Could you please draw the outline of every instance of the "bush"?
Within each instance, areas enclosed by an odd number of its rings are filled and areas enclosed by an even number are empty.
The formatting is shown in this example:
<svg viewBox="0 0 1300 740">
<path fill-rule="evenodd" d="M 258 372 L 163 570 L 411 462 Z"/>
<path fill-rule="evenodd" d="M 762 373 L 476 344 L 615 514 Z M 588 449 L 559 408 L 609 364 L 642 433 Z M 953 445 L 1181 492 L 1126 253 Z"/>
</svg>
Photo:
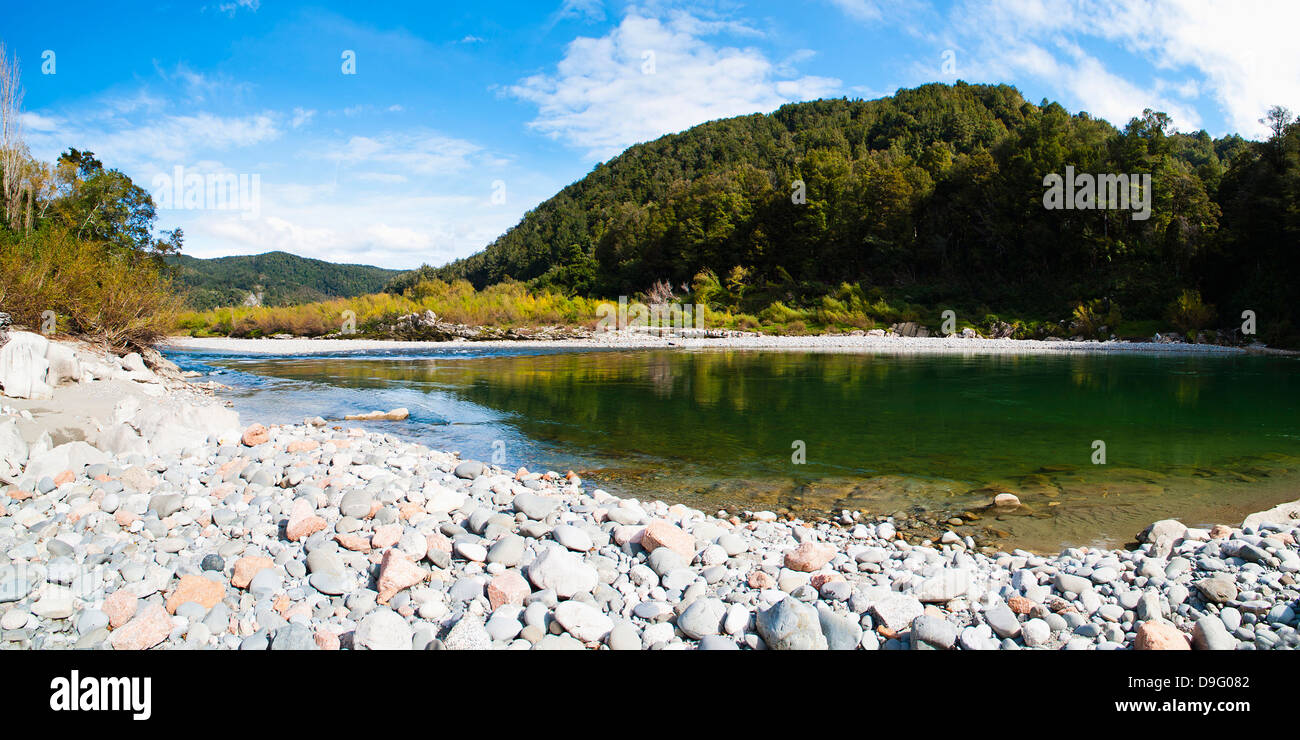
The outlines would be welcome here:
<svg viewBox="0 0 1300 740">
<path fill-rule="evenodd" d="M 174 325 L 181 303 L 164 274 L 162 265 L 149 255 L 112 248 L 104 244 L 82 240 L 60 228 L 45 228 L 21 237 L 6 235 L 0 243 L 0 309 L 13 314 L 16 323 L 39 328 L 44 311 L 56 312 L 56 332 L 78 334 L 116 349 L 147 346 L 166 335 Z"/>
<path fill-rule="evenodd" d="M 1105 299 L 1099 299 L 1078 304 L 1073 311 L 1073 321 L 1070 326 L 1071 330 L 1090 338 L 1104 338 L 1103 335 L 1114 331 L 1121 321 L 1122 317 L 1118 306 Z"/>
<path fill-rule="evenodd" d="M 1166 316 L 1173 325 L 1183 332 L 1194 332 L 1203 328 L 1212 321 L 1215 307 L 1207 305 L 1203 302 L 1199 291 L 1189 290 L 1184 290 L 1168 307 Z"/>
</svg>

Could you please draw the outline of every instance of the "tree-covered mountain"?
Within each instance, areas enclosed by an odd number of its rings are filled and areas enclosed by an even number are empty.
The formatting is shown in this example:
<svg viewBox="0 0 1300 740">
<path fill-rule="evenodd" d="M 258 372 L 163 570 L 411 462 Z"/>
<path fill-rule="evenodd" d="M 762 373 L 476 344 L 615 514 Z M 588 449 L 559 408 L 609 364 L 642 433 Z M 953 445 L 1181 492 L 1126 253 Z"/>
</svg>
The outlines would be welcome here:
<svg viewBox="0 0 1300 740">
<path fill-rule="evenodd" d="M 480 253 L 437 269 L 426 267 L 403 276 L 388 287 L 399 292 L 424 278 L 467 279 L 479 287 L 514 278 L 586 296 L 636 294 L 666 280 L 674 288 L 725 285 L 740 309 L 756 311 L 779 300 L 790 306 L 814 304 L 848 284 L 856 295 L 886 295 L 917 303 L 1066 316 L 1080 303 L 1135 319 L 1162 318 L 1178 302 L 1198 304 L 1202 293 L 1210 324 L 1228 327 L 1246 308 L 1257 312 L 1261 335 L 1279 337 L 1295 332 L 1300 316 L 1285 294 L 1300 272 L 1300 129 L 1283 108 L 1269 112 L 1275 135 L 1265 142 L 1175 131 L 1173 120 L 1148 110 L 1119 129 L 1086 113 L 1072 114 L 1055 102 L 1028 103 L 1014 87 L 958 83 L 908 88 L 882 100 L 822 100 L 784 106 L 775 112 L 714 121 L 628 149 L 542 204 Z M 1045 208 L 1045 176 L 1075 173 L 1151 175 L 1150 217 L 1139 221 L 1130 210 Z"/>
<path fill-rule="evenodd" d="M 367 265 L 336 264 L 320 260 L 300 257 L 282 252 L 271 252 L 259 255 L 202 259 L 181 255 L 168 256 L 167 261 L 173 268 L 175 282 L 190 307 L 199 310 L 222 306 L 253 304 L 272 306 L 292 305 L 340 297 L 351 297 L 378 292 L 401 272 Z"/>
</svg>

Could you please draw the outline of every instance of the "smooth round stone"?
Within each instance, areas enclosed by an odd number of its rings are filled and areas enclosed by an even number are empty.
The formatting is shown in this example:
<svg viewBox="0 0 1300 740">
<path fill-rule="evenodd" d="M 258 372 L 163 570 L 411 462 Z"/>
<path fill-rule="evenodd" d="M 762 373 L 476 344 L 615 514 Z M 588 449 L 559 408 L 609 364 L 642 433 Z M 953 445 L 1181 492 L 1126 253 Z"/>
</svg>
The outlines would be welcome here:
<svg viewBox="0 0 1300 740">
<path fill-rule="evenodd" d="M 486 560 L 487 556 L 487 549 L 483 546 L 477 543 L 465 542 L 457 542 L 454 546 L 456 553 L 464 559 L 469 561 L 478 562 L 482 562 Z"/>
<path fill-rule="evenodd" d="M 506 567 L 513 567 L 519 564 L 523 556 L 526 546 L 526 541 L 522 537 L 512 534 L 507 534 L 499 539 L 488 548 L 486 559 L 488 563 L 500 564 Z"/>
<path fill-rule="evenodd" d="M 638 650 L 642 648 L 641 639 L 635 626 L 630 622 L 624 621 L 616 624 L 607 637 L 606 644 L 613 650 Z"/>
<path fill-rule="evenodd" d="M 311 574 L 308 580 L 309 584 L 322 594 L 333 596 L 341 595 L 349 591 L 348 581 L 341 572 L 324 571 Z"/>
<path fill-rule="evenodd" d="M 689 638 L 698 639 L 711 635 L 718 635 L 722 629 L 722 625 L 727 613 L 727 607 L 720 599 L 706 598 L 699 598 L 694 601 L 678 616 L 676 624 L 678 629 Z"/>
<path fill-rule="evenodd" d="M 912 624 L 912 649 L 919 649 L 926 646 L 936 649 L 945 650 L 950 648 L 956 643 L 957 637 L 956 627 L 945 618 L 927 615 L 922 615 L 914 620 Z"/>
<path fill-rule="evenodd" d="M 708 635 L 700 639 L 697 650 L 739 650 L 739 646 L 730 638 L 718 635 Z"/>
<path fill-rule="evenodd" d="M 728 533 L 722 535 L 717 538 L 716 543 L 731 557 L 735 557 L 748 551 L 749 545 L 745 539 L 735 534 Z"/>
<path fill-rule="evenodd" d="M 587 552 L 595 547 L 591 536 L 581 528 L 567 524 L 559 524 L 552 529 L 551 536 L 560 544 L 570 550 L 581 552 Z"/>
<path fill-rule="evenodd" d="M 513 640 L 523 629 L 524 625 L 517 619 L 506 616 L 494 615 L 485 625 L 486 630 L 493 640 L 502 642 Z"/>
<path fill-rule="evenodd" d="M 266 568 L 259 571 L 249 583 L 248 591 L 256 597 L 260 599 L 271 595 L 282 588 L 284 578 L 273 568 Z"/>
<path fill-rule="evenodd" d="M 836 601 L 840 602 L 847 601 L 853 593 L 853 585 L 847 581 L 829 581 L 823 585 L 819 592 L 821 597 L 829 601 Z"/>
<path fill-rule="evenodd" d="M 13 608 L 4 613 L 3 617 L 0 617 L 0 628 L 7 630 L 18 630 L 23 628 L 27 623 L 31 616 L 31 612 L 25 608 Z"/>
<path fill-rule="evenodd" d="M 1090 576 L 1092 581 L 1096 584 L 1103 584 L 1112 582 L 1118 578 L 1118 573 L 1116 569 L 1109 567 L 1101 567 L 1094 570 Z"/>
<path fill-rule="evenodd" d="M 202 570 L 220 572 L 224 570 L 225 566 L 225 561 L 220 555 L 214 554 L 209 554 L 203 558 L 200 566 Z"/>
<path fill-rule="evenodd" d="M 188 601 L 179 605 L 176 609 L 176 615 L 184 618 L 192 622 L 201 621 L 206 615 L 208 610 L 203 605 L 193 601 Z"/>
<path fill-rule="evenodd" d="M 269 649 L 270 643 L 268 636 L 264 630 L 258 632 L 243 639 L 239 646 L 239 650 L 249 650 L 260 651 Z"/>
<path fill-rule="evenodd" d="M 453 601 L 469 601 L 484 595 L 485 585 L 482 579 L 475 577 L 465 577 L 457 580 L 453 585 L 449 591 L 449 598 Z"/>
<path fill-rule="evenodd" d="M 64 541 L 57 539 L 53 539 L 46 542 L 46 550 L 51 556 L 60 557 L 71 557 L 74 553 L 74 548 Z"/>
</svg>

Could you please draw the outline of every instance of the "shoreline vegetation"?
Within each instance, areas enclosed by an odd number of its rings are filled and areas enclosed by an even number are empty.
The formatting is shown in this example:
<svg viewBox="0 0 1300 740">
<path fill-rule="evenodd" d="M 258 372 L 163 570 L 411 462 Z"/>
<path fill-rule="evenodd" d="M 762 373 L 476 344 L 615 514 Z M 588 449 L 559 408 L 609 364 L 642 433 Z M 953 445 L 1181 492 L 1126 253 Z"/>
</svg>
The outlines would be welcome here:
<svg viewBox="0 0 1300 740">
<path fill-rule="evenodd" d="M 0 568 L 0 641 L 11 647 L 298 649 L 1045 649 L 1238 650 L 1300 647 L 1294 603 L 1300 595 L 1300 502 L 1284 503 L 1233 526 L 1190 528 L 1173 519 L 1151 524 L 1131 549 L 1069 548 L 1055 555 L 980 550 L 949 531 L 934 545 L 908 543 L 891 517 L 846 511 L 820 524 L 766 511 L 703 512 L 678 504 L 613 497 L 568 472 L 509 470 L 320 417 L 271 428 L 242 419 L 160 356 L 117 355 L 92 345 L 13 331 L 0 348 L 0 356 L 41 355 L 48 362 L 3 366 L 6 395 L 26 387 L 31 397 L 0 400 L 0 533 L 9 561 Z M 989 505 L 1013 508 L 1020 503 L 1001 494 Z"/>
</svg>

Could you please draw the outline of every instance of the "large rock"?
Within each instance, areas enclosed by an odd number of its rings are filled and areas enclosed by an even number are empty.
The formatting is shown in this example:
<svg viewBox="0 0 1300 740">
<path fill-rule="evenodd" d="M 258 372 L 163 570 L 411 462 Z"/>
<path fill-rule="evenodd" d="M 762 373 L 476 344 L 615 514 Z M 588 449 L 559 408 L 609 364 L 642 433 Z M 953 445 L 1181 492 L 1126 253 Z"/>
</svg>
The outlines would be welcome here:
<svg viewBox="0 0 1300 740">
<path fill-rule="evenodd" d="M 104 452 L 85 442 L 77 441 L 60 445 L 51 449 L 39 452 L 33 447 L 23 476 L 37 481 L 46 476 L 53 477 L 66 470 L 71 470 L 78 474 L 85 466 L 110 462 L 109 458 Z"/>
<path fill-rule="evenodd" d="M 787 597 L 757 615 L 757 630 L 769 649 L 778 650 L 828 650 L 828 643 L 821 629 L 819 615 L 815 608 L 804 604 L 791 597 Z"/>
<path fill-rule="evenodd" d="M 538 589 L 552 589 L 561 598 L 569 598 L 576 594 L 593 591 L 598 583 L 598 574 L 596 569 L 586 564 L 580 557 L 557 546 L 552 546 L 542 552 L 528 567 L 528 577 Z"/>
<path fill-rule="evenodd" d="M 52 388 L 46 383 L 49 364 L 46 356 L 50 343 L 44 336 L 27 332 L 12 332 L 8 341 L 0 349 L 0 393 L 11 398 L 36 399 L 52 399 Z"/>
<path fill-rule="evenodd" d="M 1275 523 L 1290 526 L 1294 526 L 1300 523 L 1300 500 L 1281 504 L 1265 511 L 1249 515 L 1243 522 L 1242 528 L 1256 528 L 1265 523 Z"/>
</svg>

